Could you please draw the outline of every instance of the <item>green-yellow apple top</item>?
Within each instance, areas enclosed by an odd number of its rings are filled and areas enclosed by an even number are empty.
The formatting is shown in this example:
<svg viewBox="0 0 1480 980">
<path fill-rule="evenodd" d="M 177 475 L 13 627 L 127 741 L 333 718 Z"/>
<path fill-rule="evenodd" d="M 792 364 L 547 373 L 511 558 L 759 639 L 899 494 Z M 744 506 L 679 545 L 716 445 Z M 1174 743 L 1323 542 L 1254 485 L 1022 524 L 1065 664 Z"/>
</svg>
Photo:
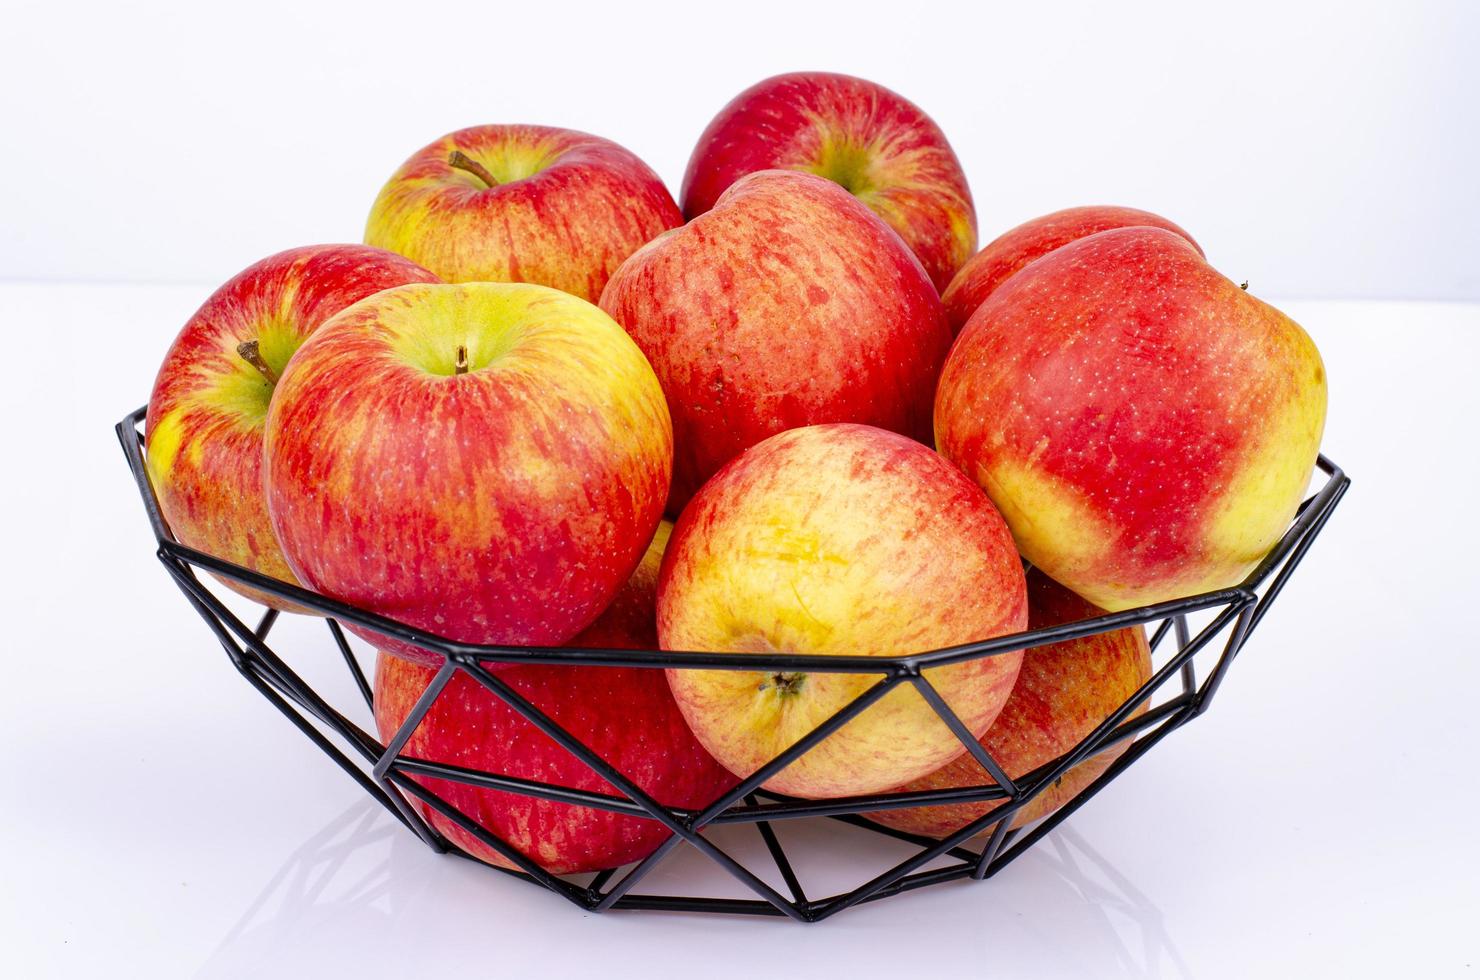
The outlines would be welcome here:
<svg viewBox="0 0 1480 980">
<path fill-rule="evenodd" d="M 418 151 L 388 180 L 374 203 L 366 225 L 365 242 L 406 255 L 449 282 L 486 281 L 539 283 L 595 302 L 608 279 L 627 256 L 660 233 L 683 223 L 679 210 L 658 176 L 634 154 L 609 140 L 576 131 L 529 125 L 484 125 L 453 132 Z"/>
<path fill-rule="evenodd" d="M 771 77 L 747 89 L 725 106 L 701 135 L 688 164 L 681 194 L 684 215 L 690 219 L 711 209 L 730 185 L 748 173 L 775 168 L 811 172 L 840 184 L 881 217 L 918 256 L 938 292 L 975 250 L 977 238 L 976 212 L 962 166 L 940 127 L 916 105 L 879 84 L 851 76 L 821 72 L 798 72 Z"/>
<path fill-rule="evenodd" d="M 330 596 L 462 643 L 564 644 L 593 621 L 626 582 L 653 538 L 668 491 L 672 456 L 671 421 L 659 382 L 638 347 L 608 315 L 572 295 L 530 283 L 411 284 L 383 292 L 340 313 L 305 343 L 284 373 L 268 414 L 264 453 L 269 514 L 289 565 L 306 585 Z M 426 649 L 370 633 L 383 650 L 426 661 L 439 659 Z"/>
<path fill-rule="evenodd" d="M 389 287 L 437 280 L 430 272 L 392 252 L 355 244 L 305 246 L 275 254 L 247 268 L 213 293 L 178 333 L 159 370 L 146 414 L 146 465 L 163 517 L 180 543 L 296 585 L 271 530 L 261 486 L 263 425 L 274 386 L 294 352 L 327 319 L 356 302 Z M 261 601 L 279 604 L 258 591 L 229 581 L 228 585 Z"/>
</svg>

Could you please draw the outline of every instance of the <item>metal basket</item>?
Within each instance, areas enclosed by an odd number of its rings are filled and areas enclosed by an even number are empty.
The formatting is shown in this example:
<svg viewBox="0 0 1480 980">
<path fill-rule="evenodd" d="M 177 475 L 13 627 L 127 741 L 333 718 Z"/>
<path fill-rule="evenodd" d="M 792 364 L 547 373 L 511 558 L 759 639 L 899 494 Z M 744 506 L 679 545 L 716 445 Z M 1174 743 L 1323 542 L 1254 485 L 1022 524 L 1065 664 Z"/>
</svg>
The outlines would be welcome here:
<svg viewBox="0 0 1480 980">
<path fill-rule="evenodd" d="M 886 658 L 788 654 L 732 654 L 464 644 L 452 641 L 278 581 L 180 544 L 166 527 L 144 465 L 141 407 L 115 426 L 158 544 L 157 556 L 245 679 L 368 793 L 434 850 L 467 856 L 429 826 L 410 803 L 414 798 L 473 836 L 519 869 L 494 868 L 558 893 L 583 910 L 632 909 L 783 915 L 802 922 L 817 922 L 858 904 L 945 882 L 989 879 L 1058 825 L 1169 733 L 1207 710 L 1230 666 L 1284 587 L 1350 484 L 1340 468 L 1322 455 L 1317 464 L 1327 480 L 1302 506 L 1280 542 L 1240 586 L 936 651 Z M 878 681 L 834 715 L 701 811 L 664 807 L 486 668 L 488 662 L 661 668 L 828 672 L 878 675 Z M 1156 624 L 1149 643 L 1157 658 L 1151 679 L 1068 753 L 1017 779 L 1011 779 L 964 725 L 921 672 L 929 668 L 1146 624 Z M 809 800 L 782 797 L 761 789 L 763 783 L 897 686 L 913 685 L 995 781 L 974 787 Z M 255 627 L 246 624 L 195 574 L 199 568 L 324 615 L 330 637 L 368 707 L 372 689 L 340 623 L 354 624 L 445 656 L 447 661 L 386 746 L 309 687 L 267 643 L 278 612 L 267 608 Z M 631 865 L 578 876 L 553 876 L 411 777 L 430 777 L 659 821 L 670 834 L 650 856 Z M 407 757 L 401 750 L 435 699 L 457 671 L 465 673 L 592 769 L 615 790 L 608 795 Z M 772 824 L 793 820 L 840 821 L 911 845 L 911 854 L 849 891 L 810 898 Z M 757 896 L 742 899 L 639 892 L 636 888 L 656 865 L 685 845 L 706 856 Z M 861 814 L 887 809 L 996 800 L 1000 805 L 946 839 L 923 838 L 868 821 Z M 1122 754 L 1072 800 L 1034 824 L 1013 830 L 1013 815 L 1082 760 L 1129 741 Z M 754 824 L 787 894 L 705 836 L 704 830 L 731 824 Z M 1194 634 L 1188 616 L 1207 621 Z M 1170 634 L 1176 645 L 1156 654 Z"/>
</svg>

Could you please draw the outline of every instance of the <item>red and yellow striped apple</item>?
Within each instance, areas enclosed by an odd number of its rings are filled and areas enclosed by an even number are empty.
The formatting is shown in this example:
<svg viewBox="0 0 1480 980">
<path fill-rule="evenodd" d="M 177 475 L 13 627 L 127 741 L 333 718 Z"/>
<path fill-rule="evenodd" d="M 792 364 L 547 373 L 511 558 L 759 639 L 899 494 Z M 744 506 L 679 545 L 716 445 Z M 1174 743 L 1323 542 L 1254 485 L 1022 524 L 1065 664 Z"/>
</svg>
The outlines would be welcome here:
<svg viewBox="0 0 1480 980">
<path fill-rule="evenodd" d="M 1187 239 L 1161 228 L 1134 227 L 1103 231 L 1064 245 L 1031 263 L 991 293 L 958 337 L 939 382 L 935 414 L 939 450 L 985 488 L 1009 523 L 1022 554 L 1045 573 L 1103 609 L 1118 610 L 1236 585 L 1277 542 L 1298 506 L 1317 457 L 1325 417 L 1326 379 L 1317 347 L 1295 322 L 1215 271 Z"/>
<path fill-rule="evenodd" d="M 297 347 L 328 318 L 373 293 L 407 283 L 437 281 L 431 273 L 396 254 L 360 245 L 316 245 L 288 250 L 257 262 L 220 287 L 187 322 L 175 339 L 159 370 L 146 414 L 145 462 L 162 513 L 175 537 L 183 544 L 291 584 L 297 584 L 271 531 L 262 486 L 263 426 L 276 380 Z M 247 586 L 223 579 L 230 588 L 266 604 L 296 609 Z"/>
<path fill-rule="evenodd" d="M 734 783 L 734 777 L 707 754 L 688 728 L 659 669 L 564 665 L 522 665 L 503 668 L 499 677 L 662 805 L 698 809 L 709 804 Z M 646 857 L 671 834 L 655 820 L 417 775 L 416 780 L 551 873 L 570 874 L 614 867 Z M 403 750 L 410 757 L 616 796 L 622 793 L 465 673 L 451 679 Z M 434 668 L 383 653 L 377 659 L 374 696 L 376 725 L 383 740 L 391 738 L 435 674 Z M 463 850 L 495 865 L 511 868 L 512 863 L 418 799 L 414 804 L 431 825 Z"/>
<path fill-rule="evenodd" d="M 980 741 L 1007 775 L 1014 781 L 1069 752 L 1125 702 L 1152 676 L 1151 656 L 1144 630 L 1138 626 L 1026 650 L 1017 681 L 1001 712 Z M 1002 804 L 994 801 L 879 811 L 867 814 L 870 819 L 901 830 L 938 838 L 949 836 Z M 1128 742 L 1078 763 L 1014 815 L 1012 827 L 1021 827 L 1057 810 L 1097 778 L 1127 749 Z M 1101 611 L 1032 568 L 1028 573 L 1029 627 L 1034 630 L 1100 616 Z M 994 781 L 969 752 L 929 775 L 896 788 L 900 793 L 993 785 Z M 1145 711 L 1142 705 L 1131 716 Z"/>
<path fill-rule="evenodd" d="M 1020 631 L 1028 620 L 1023 570 L 1003 520 L 981 490 L 929 448 L 894 433 L 863 425 L 831 424 L 789 430 L 748 449 L 706 484 L 679 519 L 665 557 L 659 586 L 658 631 L 664 649 L 691 651 L 777 652 L 866 656 L 907 655 Z M 692 729 L 713 756 L 739 776 L 751 774 L 875 683 L 880 675 L 669 669 L 669 682 Z M 879 791 L 930 773 L 966 750 L 916 689 L 907 683 L 893 690 L 764 784 L 770 790 L 813 799 Z M 1022 658 L 1016 652 L 923 671 L 925 676 L 975 736 L 985 733 L 1009 695 Z"/>
<path fill-rule="evenodd" d="M 414 259 L 449 282 L 488 281 L 541 283 L 595 302 L 611 273 L 638 247 L 684 219 L 658 176 L 634 154 L 609 140 L 571 130 L 525 125 L 486 125 L 456 131 L 417 151 L 388 181 L 373 204 L 364 240 Z"/>
<path fill-rule="evenodd" d="M 916 105 L 884 87 L 856 77 L 818 72 L 799 72 L 771 77 L 742 92 L 719 113 L 703 133 L 689 161 L 681 193 L 684 215 L 691 219 L 713 208 L 727 188 L 746 174 L 776 168 L 814 173 L 840 184 L 879 215 L 916 254 L 939 291 L 976 248 L 976 214 L 963 169 L 940 127 Z"/>
<path fill-rule="evenodd" d="M 775 170 L 751 175 L 735 183 L 713 209 L 637 251 L 615 274 L 602 297 L 602 307 L 626 328 L 646 354 L 662 382 L 673 414 L 675 438 L 674 478 L 668 513 L 676 515 L 701 484 L 737 453 L 784 429 L 824 422 L 865 422 L 929 441 L 933 386 L 951 340 L 938 297 L 917 260 L 875 215 L 835 184 L 812 175 Z"/>
<path fill-rule="evenodd" d="M 279 383 L 267 417 L 265 450 L 268 511 L 288 563 L 300 580 L 322 593 L 461 642 L 541 645 L 564 643 L 594 621 L 636 567 L 661 517 L 671 466 L 671 425 L 659 383 L 638 348 L 608 316 L 582 300 L 546 287 L 524 284 L 471 283 L 405 286 L 380 293 L 330 319 L 293 357 Z M 372 635 L 371 640 L 401 655 L 428 657 L 410 646 Z"/>
<path fill-rule="evenodd" d="M 708 805 L 736 780 L 700 746 L 680 714 L 661 670 L 558 665 L 505 668 L 500 677 L 662 804 L 697 809 Z M 418 780 L 486 828 L 552 873 L 565 874 L 616 866 L 646 857 L 669 835 L 656 821 L 428 778 Z M 403 751 L 410 756 L 611 795 L 621 793 L 473 680 L 461 674 L 448 685 Z M 672 525 L 662 522 L 639 565 L 607 610 L 570 644 L 583 647 L 652 649 L 656 647 L 655 607 L 659 569 Z M 378 658 L 374 701 L 377 726 L 382 740 L 390 740 L 434 675 L 433 669 L 383 654 Z M 502 867 L 512 864 L 449 820 L 418 801 L 418 809 L 432 825 L 466 851 Z"/>
<path fill-rule="evenodd" d="M 1186 238 L 1196 249 L 1197 243 L 1179 226 L 1153 213 L 1133 208 L 1113 206 L 1081 206 L 1062 210 L 1038 217 L 1013 228 L 992 241 L 963 265 L 944 292 L 942 298 L 953 333 L 958 333 L 973 313 L 995 288 L 1032 261 L 1072 241 L 1113 228 L 1142 226 L 1162 228 Z"/>
</svg>

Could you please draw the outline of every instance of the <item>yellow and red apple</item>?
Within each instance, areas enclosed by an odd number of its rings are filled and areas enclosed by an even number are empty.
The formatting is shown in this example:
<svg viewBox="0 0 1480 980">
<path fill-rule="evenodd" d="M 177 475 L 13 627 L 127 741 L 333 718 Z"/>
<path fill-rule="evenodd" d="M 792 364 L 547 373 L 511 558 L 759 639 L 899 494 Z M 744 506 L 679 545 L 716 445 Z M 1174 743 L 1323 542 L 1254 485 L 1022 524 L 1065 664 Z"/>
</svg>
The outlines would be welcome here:
<svg viewBox="0 0 1480 980">
<path fill-rule="evenodd" d="M 769 78 L 742 92 L 719 113 L 702 134 L 689 162 L 681 193 L 684 215 L 691 219 L 713 208 L 727 188 L 744 175 L 773 168 L 810 172 L 839 183 L 882 218 L 918 256 L 937 290 L 942 290 L 976 247 L 976 215 L 964 172 L 945 135 L 929 116 L 903 97 L 875 83 L 846 75 L 801 71 Z"/>
<path fill-rule="evenodd" d="M 665 806 L 702 809 L 735 783 L 735 778 L 703 749 L 684 722 L 661 670 L 558 665 L 505 668 L 500 677 Z M 418 780 L 494 834 L 554 874 L 565 874 L 611 867 L 644 858 L 669 835 L 657 821 L 428 778 Z M 622 794 L 470 678 L 460 675 L 448 685 L 403 751 L 414 757 L 612 795 Z M 638 567 L 603 614 L 569 644 L 582 647 L 656 649 L 656 596 L 661 561 L 673 526 L 662 521 Z M 391 738 L 435 674 L 431 668 L 382 654 L 378 659 L 374 700 L 377 725 L 382 741 Z M 424 818 L 466 851 L 502 867 L 512 863 L 454 823 L 417 801 Z"/>
<path fill-rule="evenodd" d="M 993 290 L 1032 261 L 1068 243 L 1098 232 L 1123 227 L 1158 227 L 1179 235 L 1197 248 L 1196 242 L 1179 226 L 1156 214 L 1133 208 L 1114 206 L 1082 206 L 1057 211 L 1028 221 L 1009 230 L 985 246 L 961 267 L 943 293 L 942 298 L 953 333 L 958 333 L 975 311 Z"/>
<path fill-rule="evenodd" d="M 303 583 L 329 596 L 461 642 L 543 645 L 565 643 L 597 618 L 637 566 L 661 517 L 671 469 L 671 424 L 660 386 L 642 354 L 616 322 L 587 302 L 547 287 L 524 284 L 469 283 L 405 286 L 377 294 L 330 319 L 295 355 L 281 378 L 267 418 L 265 450 L 268 511 L 288 564 Z M 373 636 L 372 640 L 400 655 L 427 657 L 408 645 Z"/>
<path fill-rule="evenodd" d="M 1011 527 L 1020 550 L 1030 562 L 1095 605 L 1113 611 L 1234 586 L 1273 548 L 1295 513 L 1317 458 L 1327 404 L 1325 370 L 1313 342 L 1295 322 L 1214 270 L 1186 237 L 1155 227 L 1106 230 L 1071 242 L 1032 262 L 993 291 L 960 333 L 941 377 L 934 413 L 939 450 L 985 488 Z"/>
<path fill-rule="evenodd" d="M 1008 530 L 986 495 L 934 451 L 902 436 L 864 425 L 830 424 L 795 429 L 773 436 L 733 460 L 700 491 L 679 519 L 664 559 L 659 587 L 658 630 L 662 648 L 683 651 L 775 652 L 883 657 L 933 650 L 1021 630 L 1028 621 L 1024 574 Z M 738 776 L 750 775 L 873 685 L 881 675 L 719 670 L 669 669 L 669 682 L 688 723 L 711 754 Z M 815 799 L 880 791 L 928 774 L 966 750 L 913 685 L 895 688 L 765 783 L 773 791 Z M 925 670 L 924 676 L 977 738 L 987 730 L 1008 698 L 1022 658 L 1016 652 Z"/>
<path fill-rule="evenodd" d="M 499 678 L 665 807 L 701 809 L 734 784 L 734 777 L 707 754 L 687 726 L 659 669 L 564 665 L 506 666 Z M 555 875 L 614 867 L 646 857 L 671 835 L 657 820 L 417 775 L 418 781 L 503 841 Z M 402 750 L 409 757 L 620 797 L 620 791 L 468 675 L 459 673 L 448 683 Z M 380 738 L 387 741 L 399 728 L 436 672 L 433 668 L 381 652 L 377 660 L 374 695 L 375 715 Z M 413 803 L 434 828 L 463 850 L 495 865 L 511 868 L 512 862 L 418 799 Z"/>
<path fill-rule="evenodd" d="M 701 484 L 739 452 L 782 430 L 816 423 L 855 422 L 879 426 L 928 442 L 934 384 L 951 340 L 938 297 L 918 261 L 875 215 L 834 183 L 809 174 L 772 170 L 741 178 L 707 212 L 640 249 L 612 276 L 600 303 L 637 341 L 661 379 L 673 415 L 675 439 L 674 478 L 668 513 L 676 515 Z"/>
<path fill-rule="evenodd" d="M 980 743 L 1014 781 L 1068 753 L 1130 698 L 1152 675 L 1152 661 L 1144 630 L 1139 626 L 1038 647 L 1026 651 L 1011 695 Z M 867 814 L 868 818 L 903 831 L 939 838 L 947 837 L 1003 804 L 998 800 L 879 811 Z M 1129 746 L 1124 742 L 1077 764 L 1014 815 L 1012 827 L 1021 827 L 1055 811 L 1101 775 Z M 1034 569 L 1028 571 L 1029 628 L 1036 630 L 1104 615 L 1101 611 Z M 899 792 L 941 790 L 994 784 L 974 755 L 964 754 L 937 771 L 896 788 Z M 1144 712 L 1144 704 L 1131 714 Z"/>
<path fill-rule="evenodd" d="M 298 584 L 281 553 L 270 526 L 262 486 L 263 427 L 275 383 L 292 354 L 325 320 L 369 295 L 400 284 L 437 281 L 430 272 L 393 253 L 360 245 L 320 245 L 287 250 L 257 262 L 220 287 L 185 324 L 167 353 L 157 376 L 146 414 L 145 461 L 164 518 L 180 543 L 291 584 Z M 228 587 L 266 604 L 295 609 L 255 589 L 224 579 Z"/>
<path fill-rule="evenodd" d="M 637 248 L 660 233 L 683 223 L 679 209 L 657 175 L 633 153 L 610 141 L 572 130 L 526 125 L 486 125 L 456 131 L 419 150 L 396 171 L 375 200 L 366 226 L 365 241 L 410 257 L 449 282 L 485 281 L 541 283 L 595 302 L 611 273 Z"/>
</svg>

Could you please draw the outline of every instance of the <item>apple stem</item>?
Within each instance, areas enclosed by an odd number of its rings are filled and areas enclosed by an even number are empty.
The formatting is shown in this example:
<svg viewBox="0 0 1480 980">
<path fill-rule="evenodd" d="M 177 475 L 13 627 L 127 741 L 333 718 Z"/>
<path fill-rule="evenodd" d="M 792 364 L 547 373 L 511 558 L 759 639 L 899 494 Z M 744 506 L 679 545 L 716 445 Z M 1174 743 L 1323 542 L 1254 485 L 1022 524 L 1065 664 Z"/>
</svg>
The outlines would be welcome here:
<svg viewBox="0 0 1480 980">
<path fill-rule="evenodd" d="M 454 368 L 454 375 L 462 375 L 467 373 L 469 369 L 468 354 L 465 344 L 457 347 Z"/>
<path fill-rule="evenodd" d="M 275 386 L 279 379 L 279 375 L 266 361 L 261 355 L 258 340 L 253 340 L 240 343 L 236 349 L 239 356 L 253 366 L 266 380 L 269 384 Z"/>
<path fill-rule="evenodd" d="M 469 157 L 460 150 L 452 150 L 446 161 L 451 167 L 463 170 L 473 175 L 482 181 L 489 187 L 499 186 L 499 181 L 481 164 Z"/>
<path fill-rule="evenodd" d="M 759 690 L 763 691 L 774 686 L 780 695 L 793 695 L 799 691 L 806 677 L 805 673 L 791 672 L 777 672 L 770 675 L 760 683 Z"/>
<path fill-rule="evenodd" d="M 1240 289 L 1246 291 L 1247 291 L 1250 283 L 1246 280 L 1240 284 Z"/>
</svg>

